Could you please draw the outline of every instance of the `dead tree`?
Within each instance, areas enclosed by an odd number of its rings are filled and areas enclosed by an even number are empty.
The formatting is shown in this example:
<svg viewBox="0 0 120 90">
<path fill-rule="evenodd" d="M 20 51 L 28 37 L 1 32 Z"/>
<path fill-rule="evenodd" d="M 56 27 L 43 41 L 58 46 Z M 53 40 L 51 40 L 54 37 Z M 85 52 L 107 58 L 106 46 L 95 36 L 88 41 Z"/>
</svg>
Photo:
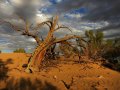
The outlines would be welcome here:
<svg viewBox="0 0 120 90">
<path fill-rule="evenodd" d="M 68 27 L 61 25 L 62 26 L 58 25 L 58 16 L 57 16 L 51 20 L 46 21 L 39 24 L 38 23 L 36 27 L 31 30 L 35 32 L 30 32 L 30 27 L 29 22 L 25 21 L 25 27 L 21 29 L 9 22 L 3 21 L 0 23 L 5 23 L 11 26 L 14 30 L 22 32 L 22 35 L 33 37 L 36 41 L 37 42 L 37 46 L 36 48 L 29 59 L 29 61 L 27 67 L 25 71 L 28 72 L 32 71 L 33 72 L 38 71 L 41 65 L 42 60 L 44 59 L 48 49 L 53 45 L 57 43 L 60 43 L 67 40 L 75 38 L 81 38 L 80 36 L 72 35 L 67 35 L 62 38 L 57 39 L 54 35 L 54 31 L 55 32 L 63 28 L 70 30 Z M 47 35 L 44 40 L 41 40 L 37 34 L 34 34 L 38 32 L 36 31 L 41 28 L 43 25 L 47 25 L 49 27 L 49 31 Z"/>
</svg>

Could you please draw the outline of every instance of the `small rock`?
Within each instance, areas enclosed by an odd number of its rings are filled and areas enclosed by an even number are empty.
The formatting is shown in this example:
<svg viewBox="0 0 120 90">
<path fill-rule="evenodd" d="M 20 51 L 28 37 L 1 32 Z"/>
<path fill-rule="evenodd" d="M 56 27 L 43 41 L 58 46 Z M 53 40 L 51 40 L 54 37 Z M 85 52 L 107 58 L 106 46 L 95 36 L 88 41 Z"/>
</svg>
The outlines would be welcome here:
<svg viewBox="0 0 120 90">
<path fill-rule="evenodd" d="M 58 79 L 57 78 L 56 74 L 55 76 L 53 76 L 54 79 Z"/>
<path fill-rule="evenodd" d="M 105 77 L 101 76 L 98 76 L 99 79 L 100 77 L 100 79 Z"/>
<path fill-rule="evenodd" d="M 23 68 L 27 68 L 28 64 L 23 64 L 22 66 Z"/>
</svg>

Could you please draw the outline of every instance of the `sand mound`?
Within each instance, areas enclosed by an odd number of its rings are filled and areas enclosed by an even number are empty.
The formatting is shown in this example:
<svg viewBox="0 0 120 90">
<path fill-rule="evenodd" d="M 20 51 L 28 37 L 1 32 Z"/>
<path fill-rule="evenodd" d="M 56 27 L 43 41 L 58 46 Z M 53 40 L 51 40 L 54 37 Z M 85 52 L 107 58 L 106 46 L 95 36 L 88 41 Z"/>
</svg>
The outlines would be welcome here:
<svg viewBox="0 0 120 90">
<path fill-rule="evenodd" d="M 46 69 L 44 69 L 40 72 L 29 74 L 17 69 L 18 68 L 24 63 L 27 63 L 27 59 L 28 59 L 30 55 L 28 54 L 19 54 L 21 53 L 16 54 L 12 53 L 14 54 L 0 54 L 0 90 L 69 90 L 67 89 L 72 90 L 119 90 L 120 88 L 120 73 L 116 71 L 111 70 L 100 65 L 92 63 L 80 64 L 71 63 L 67 64 L 58 64 L 57 67 L 50 67 Z"/>
</svg>

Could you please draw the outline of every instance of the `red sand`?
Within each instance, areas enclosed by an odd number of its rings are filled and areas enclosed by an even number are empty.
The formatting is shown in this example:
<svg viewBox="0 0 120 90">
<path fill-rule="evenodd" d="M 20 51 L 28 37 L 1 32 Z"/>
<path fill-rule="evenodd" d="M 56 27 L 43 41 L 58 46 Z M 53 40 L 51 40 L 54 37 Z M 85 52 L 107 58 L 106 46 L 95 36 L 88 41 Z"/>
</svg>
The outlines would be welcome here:
<svg viewBox="0 0 120 90">
<path fill-rule="evenodd" d="M 4 63 L 5 67 L 0 67 L 0 79 L 2 78 L 6 78 L 6 80 L 0 80 L 0 90 L 40 90 L 80 90 L 120 90 L 120 73 L 116 71 L 111 70 L 100 65 L 91 63 L 83 64 L 62 64 L 62 63 L 57 65 L 57 67 L 50 67 L 41 71 L 42 72 L 38 72 L 30 74 L 23 72 L 23 70 L 21 67 L 23 63 L 27 63 L 27 61 L 30 55 L 29 54 L 11 53 L 13 54 L 0 54 L 0 62 L 3 63 Z M 18 68 L 20 69 L 17 69 Z"/>
</svg>

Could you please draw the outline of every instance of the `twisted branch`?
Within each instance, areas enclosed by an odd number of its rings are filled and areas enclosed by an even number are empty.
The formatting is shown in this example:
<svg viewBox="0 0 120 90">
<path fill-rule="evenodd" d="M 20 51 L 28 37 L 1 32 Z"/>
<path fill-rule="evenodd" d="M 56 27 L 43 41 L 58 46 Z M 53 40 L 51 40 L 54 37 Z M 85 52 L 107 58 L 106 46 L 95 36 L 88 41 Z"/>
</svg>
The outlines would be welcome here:
<svg viewBox="0 0 120 90">
<path fill-rule="evenodd" d="M 9 22 L 2 20 L 0 20 L 0 24 L 6 24 L 10 25 L 10 26 L 13 30 L 18 31 L 25 30 L 17 27 L 19 26 L 16 26 Z"/>
<path fill-rule="evenodd" d="M 53 31 L 56 31 L 63 28 L 64 29 L 66 29 L 72 32 L 72 30 L 70 28 L 63 25 L 59 26 L 61 25 L 57 24 L 58 27 Z"/>
<path fill-rule="evenodd" d="M 81 37 L 76 35 L 69 35 L 62 38 L 58 39 L 57 39 L 53 42 L 55 43 L 59 43 L 70 39 L 79 38 L 82 40 L 85 40 L 81 38 L 83 37 Z"/>
<path fill-rule="evenodd" d="M 50 28 L 48 29 L 50 29 L 52 25 L 52 21 L 46 21 L 38 24 L 37 25 L 34 29 L 33 27 L 33 30 L 38 30 L 41 26 L 46 25 Z"/>
</svg>

